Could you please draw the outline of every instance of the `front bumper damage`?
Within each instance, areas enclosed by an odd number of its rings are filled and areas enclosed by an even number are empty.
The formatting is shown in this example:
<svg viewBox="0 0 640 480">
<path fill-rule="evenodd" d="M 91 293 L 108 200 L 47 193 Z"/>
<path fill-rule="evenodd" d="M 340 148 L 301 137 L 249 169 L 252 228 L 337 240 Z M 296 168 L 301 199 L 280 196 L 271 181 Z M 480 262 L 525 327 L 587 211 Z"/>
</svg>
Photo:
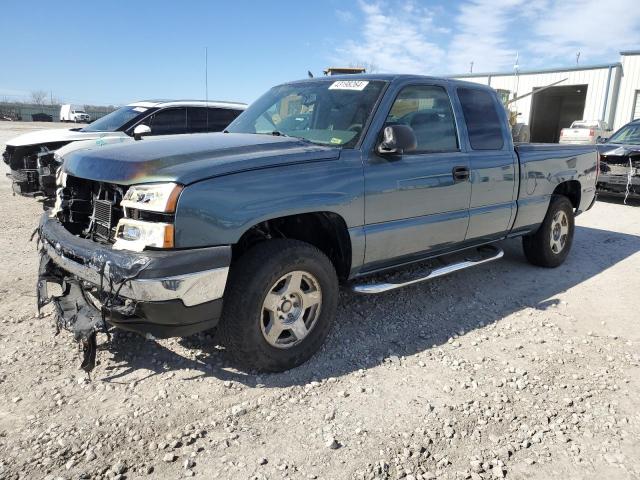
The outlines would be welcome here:
<svg viewBox="0 0 640 480">
<path fill-rule="evenodd" d="M 216 326 L 219 321 L 231 256 L 231 246 L 212 247 L 184 250 L 131 252 L 122 250 L 113 250 L 110 246 L 77 237 L 66 230 L 58 220 L 44 213 L 37 231 L 39 238 L 40 265 L 37 289 L 39 310 L 48 303 L 54 304 L 58 330 L 65 329 L 72 332 L 76 341 L 82 344 L 84 356 L 81 367 L 89 372 L 95 365 L 96 333 L 107 333 L 112 326 L 158 338 L 189 335 Z M 59 285 L 61 295 L 49 295 L 49 287 L 51 283 Z"/>
<path fill-rule="evenodd" d="M 51 149 L 44 145 L 38 146 L 26 146 L 16 147 L 8 146 L 3 154 L 3 160 L 9 167 L 11 172 L 6 174 L 11 180 L 14 194 L 29 197 L 45 197 L 45 201 L 54 197 L 56 189 L 56 173 L 60 164 L 54 155 L 54 149 L 60 144 L 53 144 Z"/>
<path fill-rule="evenodd" d="M 600 174 L 597 181 L 597 189 L 601 193 L 612 195 L 624 196 L 625 200 L 629 197 L 640 197 L 640 147 L 622 146 L 615 149 L 602 153 L 600 163 Z"/>
</svg>

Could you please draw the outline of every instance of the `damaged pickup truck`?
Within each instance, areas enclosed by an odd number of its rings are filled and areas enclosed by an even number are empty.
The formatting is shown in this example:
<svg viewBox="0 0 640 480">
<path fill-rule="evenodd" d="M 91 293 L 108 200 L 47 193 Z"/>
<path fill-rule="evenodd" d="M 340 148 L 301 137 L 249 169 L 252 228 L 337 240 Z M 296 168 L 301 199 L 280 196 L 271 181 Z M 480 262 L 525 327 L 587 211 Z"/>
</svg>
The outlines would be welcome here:
<svg viewBox="0 0 640 480">
<path fill-rule="evenodd" d="M 526 258 L 536 266 L 557 267 L 567 258 L 574 237 L 574 216 L 590 208 L 595 200 L 597 154 L 594 146 L 513 145 L 507 115 L 494 90 L 484 86 L 447 79 L 399 75 L 361 75 L 304 80 L 274 87 L 242 113 L 223 133 L 172 136 L 72 152 L 64 157 L 55 209 L 42 215 L 38 231 L 41 259 L 38 287 L 39 306 L 54 303 L 60 327 L 69 329 L 84 346 L 83 368 L 90 370 L 95 364 L 96 334 L 118 327 L 156 338 L 187 335 L 217 326 L 219 338 L 239 363 L 264 371 L 282 371 L 302 364 L 324 343 L 336 314 L 340 283 L 361 294 L 381 293 L 501 258 L 504 252 L 494 243 L 508 237 L 522 237 Z M 393 278 L 370 275 L 392 269 L 401 270 Z M 426 259 L 443 260 L 438 267 L 424 265 Z M 48 294 L 54 283 L 59 293 Z M 417 264 L 409 271 L 400 267 Z"/>
<path fill-rule="evenodd" d="M 631 122 L 622 127 L 602 144 L 597 146 L 600 153 L 600 174 L 598 179 L 597 188 L 600 193 L 610 195 L 623 196 L 625 200 L 629 197 L 640 198 L 640 119 Z"/>
<path fill-rule="evenodd" d="M 166 135 L 205 132 L 220 132 L 246 108 L 245 104 L 230 102 L 176 101 L 157 101 L 153 100 L 133 103 L 116 110 L 84 127 L 68 129 L 49 129 L 26 133 L 8 141 L 3 157 L 4 162 L 9 166 L 11 172 L 7 174 L 11 179 L 14 192 L 26 197 L 44 197 L 45 206 L 50 206 L 55 195 L 55 176 L 60 163 L 58 152 L 63 147 L 60 156 L 72 149 L 101 146 L 106 144 L 132 141 L 146 135 Z"/>
</svg>

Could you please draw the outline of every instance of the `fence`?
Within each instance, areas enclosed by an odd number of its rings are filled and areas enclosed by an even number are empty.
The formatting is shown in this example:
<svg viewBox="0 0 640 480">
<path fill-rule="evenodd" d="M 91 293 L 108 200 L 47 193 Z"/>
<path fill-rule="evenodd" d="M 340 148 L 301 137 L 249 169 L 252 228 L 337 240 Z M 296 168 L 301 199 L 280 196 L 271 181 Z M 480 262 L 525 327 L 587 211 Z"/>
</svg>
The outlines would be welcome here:
<svg viewBox="0 0 640 480">
<path fill-rule="evenodd" d="M 59 117 L 61 105 L 42 105 L 22 103 L 12 103 L 0 102 L 0 119 L 10 119 L 16 121 L 48 121 L 59 122 Z M 92 121 L 106 115 L 116 109 L 113 107 L 86 106 L 84 111 L 90 115 Z"/>
</svg>

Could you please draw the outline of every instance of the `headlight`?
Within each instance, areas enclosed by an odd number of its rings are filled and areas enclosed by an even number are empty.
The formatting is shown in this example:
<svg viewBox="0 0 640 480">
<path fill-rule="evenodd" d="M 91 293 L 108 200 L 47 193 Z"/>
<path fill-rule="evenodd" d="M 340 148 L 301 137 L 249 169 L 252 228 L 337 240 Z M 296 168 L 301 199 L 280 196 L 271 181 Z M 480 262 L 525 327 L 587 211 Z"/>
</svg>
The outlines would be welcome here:
<svg viewBox="0 0 640 480">
<path fill-rule="evenodd" d="M 145 247 L 166 248 L 173 248 L 174 244 L 174 228 L 173 224 L 157 222 L 152 222 L 136 220 L 129 218 L 120 219 L 116 228 L 115 242 L 112 249 L 118 250 L 127 249 L 125 250 L 142 251 Z"/>
<path fill-rule="evenodd" d="M 151 184 L 135 185 L 130 187 L 125 194 L 121 203 L 122 207 L 154 212 L 171 213 L 175 212 L 178 198 L 182 190 L 183 186 L 173 183 L 159 183 L 155 184 Z"/>
</svg>

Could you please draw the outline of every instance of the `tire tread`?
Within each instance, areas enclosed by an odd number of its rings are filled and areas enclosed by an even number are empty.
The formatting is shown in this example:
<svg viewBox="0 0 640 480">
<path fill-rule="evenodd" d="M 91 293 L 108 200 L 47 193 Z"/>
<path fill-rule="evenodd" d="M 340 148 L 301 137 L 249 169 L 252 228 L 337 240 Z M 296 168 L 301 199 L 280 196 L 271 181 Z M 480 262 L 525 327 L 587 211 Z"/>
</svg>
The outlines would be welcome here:
<svg viewBox="0 0 640 480">
<path fill-rule="evenodd" d="M 574 233 L 574 219 L 573 206 L 568 198 L 562 195 L 557 195 L 553 194 L 551 199 L 547 213 L 540 227 L 535 233 L 523 237 L 522 239 L 524 252 L 527 259 L 531 264 L 547 268 L 554 268 L 562 264 L 568 255 L 572 245 Z M 565 246 L 560 255 L 553 254 L 549 245 L 549 239 L 552 219 L 554 215 L 559 210 L 564 210 L 568 217 L 569 221 L 569 235 L 568 242 Z"/>
</svg>

